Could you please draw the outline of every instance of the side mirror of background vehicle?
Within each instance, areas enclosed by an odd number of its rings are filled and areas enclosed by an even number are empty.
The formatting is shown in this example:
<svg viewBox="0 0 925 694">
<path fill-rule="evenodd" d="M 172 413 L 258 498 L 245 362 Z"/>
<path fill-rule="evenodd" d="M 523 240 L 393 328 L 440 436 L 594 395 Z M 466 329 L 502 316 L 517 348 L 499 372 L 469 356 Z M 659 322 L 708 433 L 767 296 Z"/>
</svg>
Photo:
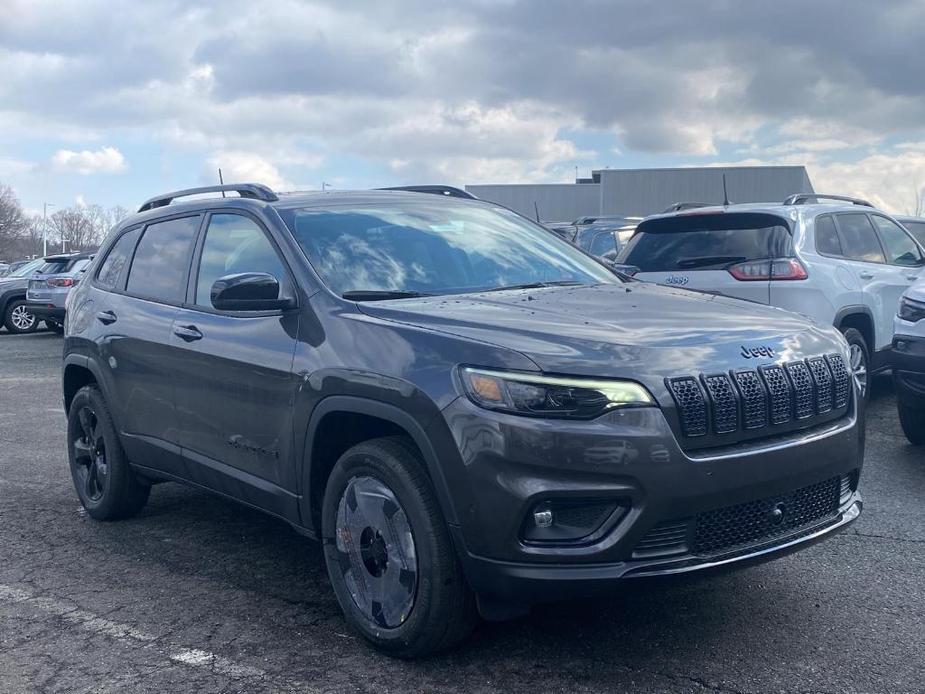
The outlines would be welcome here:
<svg viewBox="0 0 925 694">
<path fill-rule="evenodd" d="M 294 305 L 294 299 L 280 296 L 280 285 L 277 279 L 270 274 L 253 272 L 229 275 L 218 279 L 213 285 L 211 291 L 211 302 L 216 309 L 226 311 L 267 311 L 288 309 Z"/>
</svg>

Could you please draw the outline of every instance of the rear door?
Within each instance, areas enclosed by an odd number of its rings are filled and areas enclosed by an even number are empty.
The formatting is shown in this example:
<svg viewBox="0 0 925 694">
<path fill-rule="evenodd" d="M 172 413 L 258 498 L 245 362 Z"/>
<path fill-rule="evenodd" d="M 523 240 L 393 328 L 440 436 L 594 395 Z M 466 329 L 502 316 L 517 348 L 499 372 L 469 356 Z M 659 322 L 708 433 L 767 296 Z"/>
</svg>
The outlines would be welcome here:
<svg viewBox="0 0 925 694">
<path fill-rule="evenodd" d="M 770 269 L 772 260 L 792 256 L 792 241 L 788 223 L 783 218 L 763 213 L 714 212 L 684 214 L 642 221 L 621 254 L 620 262 L 641 268 L 635 278 L 660 284 L 710 292 L 767 304 L 770 299 Z"/>
<path fill-rule="evenodd" d="M 128 456 L 133 462 L 177 474 L 182 472 L 178 447 L 175 442 L 177 425 L 174 405 L 170 361 L 170 340 L 172 323 L 185 294 L 188 271 L 196 236 L 202 218 L 199 214 L 171 218 L 129 230 L 114 245 L 95 276 L 92 315 L 92 337 L 97 346 L 98 362 L 105 372 L 114 402 L 113 412 L 121 431 Z"/>
<path fill-rule="evenodd" d="M 277 278 L 285 295 L 293 295 L 292 277 L 271 235 L 256 219 L 242 213 L 212 212 L 193 265 L 185 304 L 176 314 L 170 338 L 174 356 L 172 374 L 178 418 L 178 439 L 185 457 L 190 460 L 189 473 L 193 479 L 287 516 L 285 490 L 295 493 L 294 471 L 289 464 L 292 459 L 292 402 L 299 379 L 291 372 L 299 321 L 298 310 L 258 312 L 216 310 L 211 303 L 211 289 L 216 280 L 228 275 L 249 272 L 265 272 Z"/>
</svg>

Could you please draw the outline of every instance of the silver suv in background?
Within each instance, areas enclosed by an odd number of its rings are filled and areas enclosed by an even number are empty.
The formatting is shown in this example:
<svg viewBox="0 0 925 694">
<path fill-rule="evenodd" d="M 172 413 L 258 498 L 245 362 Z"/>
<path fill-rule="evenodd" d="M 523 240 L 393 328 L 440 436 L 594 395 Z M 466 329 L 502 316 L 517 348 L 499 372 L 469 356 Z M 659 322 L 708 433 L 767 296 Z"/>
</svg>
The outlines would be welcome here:
<svg viewBox="0 0 925 694">
<path fill-rule="evenodd" d="M 637 279 L 736 297 L 801 313 L 824 325 L 835 325 L 845 336 L 851 346 L 852 368 L 865 386 L 867 372 L 888 368 L 894 318 L 902 294 L 920 276 L 925 265 L 925 249 L 896 220 L 861 199 L 799 193 L 780 203 L 747 204 L 691 207 L 645 218 L 621 254 L 618 262 L 634 268 Z"/>
<path fill-rule="evenodd" d="M 917 445 L 925 444 L 925 277 L 911 287 L 903 296 L 895 319 L 892 358 L 891 365 L 897 397 L 900 422 L 905 435 L 910 442 Z"/>
<path fill-rule="evenodd" d="M 63 332 L 63 326 L 66 309 L 66 299 L 72 288 L 80 281 L 82 274 L 89 265 L 93 255 L 89 253 L 75 253 L 73 254 L 49 256 L 44 258 L 45 263 L 30 277 L 26 296 L 29 311 L 40 319 L 45 321 L 47 327 L 57 332 Z"/>
</svg>

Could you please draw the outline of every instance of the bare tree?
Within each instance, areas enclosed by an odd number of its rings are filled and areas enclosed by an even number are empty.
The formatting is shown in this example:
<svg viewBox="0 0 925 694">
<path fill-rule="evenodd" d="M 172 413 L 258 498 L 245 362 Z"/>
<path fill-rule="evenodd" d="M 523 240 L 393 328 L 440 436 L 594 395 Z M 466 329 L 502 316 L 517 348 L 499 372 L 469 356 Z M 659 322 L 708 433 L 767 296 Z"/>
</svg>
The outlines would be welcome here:
<svg viewBox="0 0 925 694">
<path fill-rule="evenodd" d="M 911 214 L 918 217 L 922 216 L 925 211 L 925 190 L 920 186 L 917 178 L 913 178 L 913 196 L 914 204 L 911 211 Z"/>
<path fill-rule="evenodd" d="M 14 259 L 19 253 L 19 247 L 27 225 L 27 220 L 15 192 L 8 186 L 0 184 L 0 258 Z"/>
<path fill-rule="evenodd" d="M 103 209 L 97 205 L 85 205 L 66 208 L 59 210 L 48 218 L 49 227 L 55 239 L 64 249 L 65 245 L 68 250 L 83 250 L 97 246 L 104 233 Z"/>
</svg>

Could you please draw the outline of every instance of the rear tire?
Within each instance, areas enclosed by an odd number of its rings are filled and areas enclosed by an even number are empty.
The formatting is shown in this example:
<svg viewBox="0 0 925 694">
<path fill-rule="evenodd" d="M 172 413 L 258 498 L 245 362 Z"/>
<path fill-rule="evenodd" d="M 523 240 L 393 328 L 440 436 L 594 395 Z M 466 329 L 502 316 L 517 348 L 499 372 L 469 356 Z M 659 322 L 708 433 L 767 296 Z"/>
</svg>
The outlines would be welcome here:
<svg viewBox="0 0 925 694">
<path fill-rule="evenodd" d="M 914 408 L 904 403 L 900 402 L 898 406 L 899 417 L 902 429 L 907 439 L 914 445 L 921 445 L 925 444 L 925 409 L 920 409 Z"/>
<path fill-rule="evenodd" d="M 467 584 L 421 457 L 415 447 L 404 437 L 385 437 L 358 444 L 343 454 L 336 464 L 327 483 L 322 512 L 322 529 L 326 564 L 334 591 L 348 622 L 379 650 L 400 658 L 417 658 L 454 646 L 471 633 L 478 620 L 474 594 Z"/>
<path fill-rule="evenodd" d="M 35 315 L 28 311 L 28 302 L 21 299 L 12 301 L 7 307 L 4 316 L 3 324 L 11 334 L 21 334 L 32 333 L 37 329 L 39 322 Z"/>
<path fill-rule="evenodd" d="M 849 345 L 851 358 L 848 367 L 862 387 L 862 396 L 866 403 L 870 397 L 870 350 L 864 337 L 860 331 L 855 328 L 849 328 L 841 330 Z"/>
<path fill-rule="evenodd" d="M 96 385 L 89 385 L 80 389 L 74 397 L 68 411 L 68 459 L 74 485 L 81 503 L 92 518 L 105 521 L 127 518 L 137 514 L 147 502 L 150 492 L 150 485 L 143 483 L 131 468 L 123 450 L 104 397 Z"/>
</svg>

